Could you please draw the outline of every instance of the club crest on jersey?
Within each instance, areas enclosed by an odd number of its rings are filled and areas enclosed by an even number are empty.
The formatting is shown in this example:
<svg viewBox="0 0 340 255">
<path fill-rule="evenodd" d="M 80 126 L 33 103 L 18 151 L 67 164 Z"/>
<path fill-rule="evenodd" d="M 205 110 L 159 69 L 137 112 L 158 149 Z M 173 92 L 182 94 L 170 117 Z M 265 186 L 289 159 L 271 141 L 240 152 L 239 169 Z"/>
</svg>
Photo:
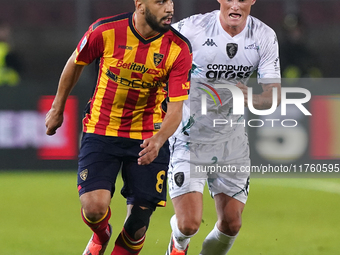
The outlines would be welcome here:
<svg viewBox="0 0 340 255">
<path fill-rule="evenodd" d="M 228 43 L 226 47 L 226 50 L 227 54 L 231 60 L 237 53 L 238 49 L 238 44 L 234 43 Z"/>
<path fill-rule="evenodd" d="M 84 181 L 87 179 L 88 174 L 88 170 L 87 169 L 83 170 L 83 171 L 79 173 L 80 178 Z"/>
<path fill-rule="evenodd" d="M 154 53 L 154 60 L 153 58 L 155 66 L 158 67 L 158 66 L 162 61 L 164 57 L 164 55 L 159 53 Z"/>
<path fill-rule="evenodd" d="M 184 174 L 183 172 L 179 172 L 175 174 L 174 177 L 175 182 L 178 187 L 181 187 L 183 185 L 184 181 Z"/>
</svg>

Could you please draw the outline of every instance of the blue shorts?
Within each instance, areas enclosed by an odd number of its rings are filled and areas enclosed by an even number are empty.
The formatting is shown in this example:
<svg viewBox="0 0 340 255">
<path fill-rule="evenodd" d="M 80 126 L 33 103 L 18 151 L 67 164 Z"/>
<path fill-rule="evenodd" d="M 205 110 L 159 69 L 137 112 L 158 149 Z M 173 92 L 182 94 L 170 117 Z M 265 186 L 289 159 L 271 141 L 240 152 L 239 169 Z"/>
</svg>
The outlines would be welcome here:
<svg viewBox="0 0 340 255">
<path fill-rule="evenodd" d="M 127 200 L 127 204 L 136 204 L 152 208 L 159 206 L 165 206 L 167 191 L 166 187 L 169 158 L 169 145 L 168 140 L 161 148 L 157 157 L 153 162 L 148 165 L 138 165 L 137 160 L 139 158 L 138 153 L 142 150 L 140 144 L 144 141 L 128 138 L 104 136 L 95 134 L 84 133 L 82 138 L 78 164 L 78 186 L 79 196 L 87 192 L 100 189 L 105 189 L 110 191 L 112 197 L 115 191 L 115 185 L 116 179 L 120 170 L 124 183 L 121 193 Z"/>
</svg>

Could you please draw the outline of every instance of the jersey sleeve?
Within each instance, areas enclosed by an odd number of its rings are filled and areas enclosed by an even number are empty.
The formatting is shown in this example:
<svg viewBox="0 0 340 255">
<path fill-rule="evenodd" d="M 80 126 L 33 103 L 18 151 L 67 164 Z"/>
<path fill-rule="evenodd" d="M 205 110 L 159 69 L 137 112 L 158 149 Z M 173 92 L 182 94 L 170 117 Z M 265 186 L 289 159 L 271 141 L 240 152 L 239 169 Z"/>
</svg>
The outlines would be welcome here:
<svg viewBox="0 0 340 255">
<path fill-rule="evenodd" d="M 260 49 L 259 52 L 260 56 L 260 60 L 258 68 L 258 82 L 263 84 L 274 83 L 280 83 L 281 81 L 280 61 L 279 56 L 279 49 L 278 42 L 276 34 L 272 29 L 268 28 L 261 37 Z"/>
<path fill-rule="evenodd" d="M 104 47 L 103 38 L 102 34 L 99 29 L 93 29 L 93 28 L 92 24 L 89 29 L 84 35 L 80 41 L 77 46 L 76 53 L 77 53 L 75 61 L 76 64 L 83 65 L 87 65 L 91 63 L 96 59 L 102 56 L 103 55 Z"/>
<path fill-rule="evenodd" d="M 202 16 L 201 14 L 197 14 L 181 20 L 173 24 L 172 23 L 172 27 L 178 31 L 180 33 L 191 41 L 193 40 L 197 31 L 198 26 L 200 26 L 199 22 L 198 22 L 200 17 Z"/>
<path fill-rule="evenodd" d="M 169 75 L 168 88 L 168 100 L 171 102 L 182 101 L 188 99 L 188 97 L 190 86 L 191 71 L 192 61 L 192 54 L 190 45 L 186 45 L 181 51 L 174 63 Z"/>
<path fill-rule="evenodd" d="M 185 19 L 183 19 L 173 24 L 172 23 L 172 27 L 182 34 L 184 34 L 183 32 L 185 27 L 183 27 L 187 20 L 187 18 Z"/>
</svg>

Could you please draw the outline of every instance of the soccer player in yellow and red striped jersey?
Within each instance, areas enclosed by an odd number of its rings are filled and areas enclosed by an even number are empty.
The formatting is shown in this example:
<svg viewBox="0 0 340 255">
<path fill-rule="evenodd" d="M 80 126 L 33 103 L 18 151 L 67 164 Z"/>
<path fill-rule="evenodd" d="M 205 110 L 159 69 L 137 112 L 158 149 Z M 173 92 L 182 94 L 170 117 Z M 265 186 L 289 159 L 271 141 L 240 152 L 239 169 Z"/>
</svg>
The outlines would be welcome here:
<svg viewBox="0 0 340 255">
<path fill-rule="evenodd" d="M 68 95 L 77 82 L 85 66 L 95 61 L 99 70 L 93 94 L 86 108 L 83 124 L 83 134 L 79 156 L 78 173 L 78 189 L 82 206 L 81 213 L 83 220 L 94 232 L 83 254 L 99 255 L 104 253 L 112 233 L 112 229 L 109 223 L 111 212 L 109 205 L 115 190 L 115 181 L 121 168 L 124 185 L 121 193 L 127 200 L 129 214 L 124 226 L 115 243 L 112 255 L 121 255 L 138 254 L 142 248 L 151 215 L 157 206 L 164 206 L 167 192 L 166 181 L 169 158 L 169 145 L 167 140 L 174 132 L 181 121 L 183 101 L 187 99 L 190 85 L 190 72 L 192 59 L 191 46 L 187 39 L 170 27 L 173 14 L 173 2 L 169 0 L 135 0 L 135 12 L 100 19 L 93 23 L 80 41 L 75 51 L 67 62 L 61 75 L 56 96 L 51 108 L 46 117 L 47 135 L 53 135 L 63 122 L 63 112 Z M 163 111 L 162 104 L 167 99 L 167 112 Z"/>
</svg>

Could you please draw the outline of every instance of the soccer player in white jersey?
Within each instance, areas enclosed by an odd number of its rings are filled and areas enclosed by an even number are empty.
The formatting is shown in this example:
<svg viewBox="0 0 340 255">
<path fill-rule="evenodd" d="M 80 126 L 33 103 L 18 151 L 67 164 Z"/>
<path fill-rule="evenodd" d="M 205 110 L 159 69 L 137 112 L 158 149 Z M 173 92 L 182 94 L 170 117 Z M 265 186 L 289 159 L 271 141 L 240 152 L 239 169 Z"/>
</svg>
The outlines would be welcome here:
<svg viewBox="0 0 340 255">
<path fill-rule="evenodd" d="M 275 103 L 279 104 L 281 100 L 281 82 L 278 43 L 275 32 L 265 24 L 254 17 L 250 16 L 251 7 L 255 4 L 256 0 L 217 0 L 220 4 L 220 9 L 209 13 L 191 16 L 174 24 L 175 28 L 190 40 L 193 48 L 193 58 L 192 85 L 190 93 L 190 99 L 185 102 L 183 108 L 183 119 L 175 134 L 170 139 L 170 145 L 172 154 L 168 176 L 170 196 L 174 206 L 175 214 L 170 221 L 172 232 L 170 243 L 166 255 L 187 254 L 190 238 L 197 233 L 202 219 L 204 182 L 207 182 L 211 194 L 215 201 L 217 215 L 218 219 L 212 231 L 208 234 L 203 243 L 200 255 L 224 255 L 231 249 L 241 227 L 241 215 L 248 197 L 249 179 L 249 172 L 240 172 L 240 168 L 250 167 L 249 149 L 243 116 L 233 114 L 233 98 L 229 90 L 217 86 L 223 84 L 235 85 L 243 92 L 246 106 L 248 99 L 247 83 L 252 73 L 257 69 L 257 81 L 263 90 L 261 94 L 252 94 L 253 106 L 257 110 L 270 109 Z M 196 172 L 211 164 L 225 166 L 238 171 L 213 174 L 209 170 L 195 176 Z M 213 126 L 213 119 L 223 119 L 235 125 L 219 125 Z M 206 113 L 202 113 L 202 98 L 205 93 Z M 278 98 L 274 100 L 276 92 Z"/>
</svg>

